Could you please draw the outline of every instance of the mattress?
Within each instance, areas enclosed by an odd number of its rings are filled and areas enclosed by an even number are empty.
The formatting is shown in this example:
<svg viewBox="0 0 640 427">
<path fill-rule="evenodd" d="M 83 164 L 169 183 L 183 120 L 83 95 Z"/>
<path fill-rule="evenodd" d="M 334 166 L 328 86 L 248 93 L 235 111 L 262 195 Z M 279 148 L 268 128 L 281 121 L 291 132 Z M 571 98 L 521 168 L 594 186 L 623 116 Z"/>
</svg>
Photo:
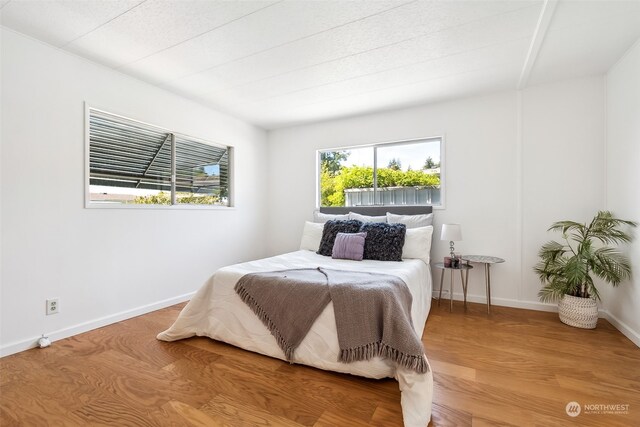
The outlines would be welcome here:
<svg viewBox="0 0 640 427">
<path fill-rule="evenodd" d="M 244 275 L 249 273 L 275 271 L 297 268 L 309 268 L 322 267 L 331 269 L 368 272 L 395 275 L 406 283 L 413 297 L 411 314 L 414 328 L 421 338 L 430 307 L 432 286 L 429 266 L 419 259 L 408 259 L 398 262 L 336 260 L 305 250 L 301 250 L 277 256 L 225 267 L 217 271 L 200 289 L 183 310 L 174 324 L 167 330 L 158 335 L 158 340 L 173 341 L 194 336 L 205 336 L 231 344 L 250 351 L 285 360 L 284 354 L 271 334 L 259 319 L 234 291 L 235 284 Z M 329 303 L 295 352 L 294 362 L 322 369 L 372 378 L 392 377 L 399 381 L 402 394 L 403 417 L 406 426 L 425 426 L 431 417 L 432 377 L 430 370 L 427 374 L 420 374 L 398 367 L 393 363 L 379 357 L 366 361 L 343 363 L 338 361 L 339 347 L 335 323 L 333 304 Z"/>
</svg>

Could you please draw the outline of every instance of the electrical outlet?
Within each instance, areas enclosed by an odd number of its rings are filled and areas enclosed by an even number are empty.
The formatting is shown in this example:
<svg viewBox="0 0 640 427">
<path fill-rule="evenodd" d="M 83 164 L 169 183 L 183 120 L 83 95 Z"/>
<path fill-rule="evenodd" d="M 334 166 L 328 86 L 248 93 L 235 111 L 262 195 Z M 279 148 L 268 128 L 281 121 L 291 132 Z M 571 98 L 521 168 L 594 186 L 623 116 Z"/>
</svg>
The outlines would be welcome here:
<svg viewBox="0 0 640 427">
<path fill-rule="evenodd" d="M 46 300 L 46 315 L 50 315 L 58 313 L 60 309 L 59 302 L 59 298 L 52 298 Z"/>
</svg>

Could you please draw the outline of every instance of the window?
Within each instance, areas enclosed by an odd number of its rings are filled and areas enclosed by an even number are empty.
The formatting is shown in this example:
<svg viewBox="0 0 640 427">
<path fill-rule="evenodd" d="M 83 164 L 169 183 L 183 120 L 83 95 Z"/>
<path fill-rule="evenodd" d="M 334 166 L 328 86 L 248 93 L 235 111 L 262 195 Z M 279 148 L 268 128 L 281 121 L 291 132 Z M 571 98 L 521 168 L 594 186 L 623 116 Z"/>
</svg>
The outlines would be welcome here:
<svg viewBox="0 0 640 427">
<path fill-rule="evenodd" d="M 88 158 L 89 177 L 88 206 L 190 205 L 230 206 L 230 186 L 229 173 L 232 148 L 204 141 L 126 118 L 90 108 L 88 112 Z"/>
<path fill-rule="evenodd" d="M 425 205 L 442 206 L 443 191 L 441 179 L 442 147 L 442 137 L 424 139 L 319 151 L 319 199 L 321 207 L 334 206 L 414 205 Z"/>
</svg>

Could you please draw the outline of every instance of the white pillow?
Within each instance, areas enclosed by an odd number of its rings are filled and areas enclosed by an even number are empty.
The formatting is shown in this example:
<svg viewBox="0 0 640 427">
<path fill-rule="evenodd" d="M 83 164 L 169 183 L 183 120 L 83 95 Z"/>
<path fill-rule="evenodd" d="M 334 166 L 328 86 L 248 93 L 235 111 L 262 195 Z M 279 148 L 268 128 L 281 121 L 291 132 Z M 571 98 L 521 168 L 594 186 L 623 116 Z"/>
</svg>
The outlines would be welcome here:
<svg viewBox="0 0 640 427">
<path fill-rule="evenodd" d="M 411 228 L 406 230 L 405 240 L 402 254 L 402 258 L 411 259 L 421 259 L 428 265 L 430 261 L 430 252 L 433 230 L 433 226 L 424 226 L 426 227 Z"/>
<path fill-rule="evenodd" d="M 379 223 L 379 222 L 386 223 L 387 219 L 386 215 L 384 216 L 369 216 L 363 215 L 353 212 L 349 212 L 348 217 L 351 220 L 358 220 L 362 222 L 366 222 Z"/>
<path fill-rule="evenodd" d="M 309 250 L 317 252 L 323 235 L 324 224 L 305 221 L 305 223 L 299 249 L 302 250 Z"/>
<path fill-rule="evenodd" d="M 348 220 L 350 215 L 346 214 L 339 215 L 329 214 L 325 214 L 315 209 L 314 214 L 314 222 L 317 223 L 325 223 L 330 220 Z"/>
<path fill-rule="evenodd" d="M 387 212 L 386 217 L 388 223 L 398 223 L 405 224 L 408 229 L 416 228 L 420 227 L 431 226 L 433 221 L 433 213 L 428 214 L 412 215 L 398 215 Z"/>
</svg>

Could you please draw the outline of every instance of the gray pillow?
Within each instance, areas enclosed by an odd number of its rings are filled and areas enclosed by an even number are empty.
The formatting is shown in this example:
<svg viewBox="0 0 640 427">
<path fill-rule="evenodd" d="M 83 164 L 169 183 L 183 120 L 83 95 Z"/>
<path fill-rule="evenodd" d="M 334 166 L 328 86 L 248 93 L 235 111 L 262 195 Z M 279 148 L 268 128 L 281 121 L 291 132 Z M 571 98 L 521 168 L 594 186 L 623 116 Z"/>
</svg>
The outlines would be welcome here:
<svg viewBox="0 0 640 427">
<path fill-rule="evenodd" d="M 432 225 L 433 219 L 433 213 L 428 214 L 410 215 L 398 215 L 387 212 L 386 217 L 388 223 L 396 223 L 405 224 L 408 229 L 423 227 Z"/>
<path fill-rule="evenodd" d="M 366 232 L 367 236 L 365 240 L 364 253 L 364 259 L 387 261 L 402 261 L 402 253 L 406 232 L 406 226 L 402 224 L 365 223 L 360 227 L 360 232 Z"/>
<path fill-rule="evenodd" d="M 375 222 L 388 223 L 387 218 L 385 215 L 381 216 L 371 216 L 363 215 L 353 212 L 349 212 L 348 217 L 349 215 L 349 219 L 354 220 L 358 220 L 364 223 L 369 222 Z"/>
<path fill-rule="evenodd" d="M 337 234 L 340 233 L 357 233 L 362 225 L 362 222 L 354 220 L 329 220 L 324 225 L 322 237 L 319 248 L 317 252 L 318 254 L 326 256 L 332 256 L 333 248 Z"/>
<path fill-rule="evenodd" d="M 348 214 L 343 214 L 339 215 L 335 214 L 326 214 L 322 213 L 317 210 L 315 210 L 313 214 L 314 220 L 313 222 L 320 223 L 325 223 L 330 220 L 346 220 L 350 219 Z"/>
</svg>

